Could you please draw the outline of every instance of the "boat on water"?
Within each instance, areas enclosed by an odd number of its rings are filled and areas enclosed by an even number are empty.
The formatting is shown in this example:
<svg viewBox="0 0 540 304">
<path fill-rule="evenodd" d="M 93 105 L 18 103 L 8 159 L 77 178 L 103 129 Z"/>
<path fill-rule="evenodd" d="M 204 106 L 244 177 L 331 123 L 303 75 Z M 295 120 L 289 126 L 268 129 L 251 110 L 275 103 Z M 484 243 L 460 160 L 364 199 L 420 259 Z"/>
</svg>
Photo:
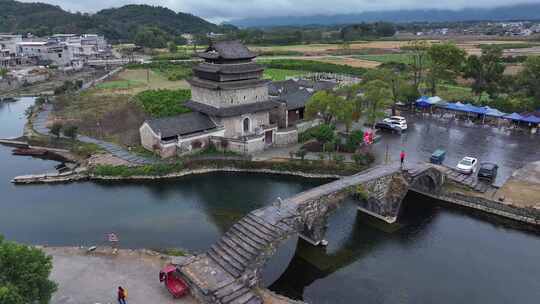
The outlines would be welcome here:
<svg viewBox="0 0 540 304">
<path fill-rule="evenodd" d="M 17 148 L 12 151 L 13 156 L 14 155 L 33 156 L 44 156 L 47 154 L 47 150 L 42 149 L 24 148 Z"/>
</svg>

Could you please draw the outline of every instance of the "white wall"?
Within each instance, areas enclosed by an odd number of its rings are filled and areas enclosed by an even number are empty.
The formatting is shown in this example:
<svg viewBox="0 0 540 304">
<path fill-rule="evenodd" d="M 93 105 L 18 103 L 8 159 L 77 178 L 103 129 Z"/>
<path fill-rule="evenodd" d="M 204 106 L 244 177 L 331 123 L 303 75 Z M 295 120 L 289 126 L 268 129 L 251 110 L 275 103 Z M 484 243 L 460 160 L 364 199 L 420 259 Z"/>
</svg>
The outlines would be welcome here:
<svg viewBox="0 0 540 304">
<path fill-rule="evenodd" d="M 192 87 L 192 100 L 202 103 L 210 105 L 214 107 L 226 107 L 258 102 L 269 100 L 268 99 L 268 87 L 265 85 L 254 88 L 231 90 L 214 90 L 193 86 Z"/>
</svg>

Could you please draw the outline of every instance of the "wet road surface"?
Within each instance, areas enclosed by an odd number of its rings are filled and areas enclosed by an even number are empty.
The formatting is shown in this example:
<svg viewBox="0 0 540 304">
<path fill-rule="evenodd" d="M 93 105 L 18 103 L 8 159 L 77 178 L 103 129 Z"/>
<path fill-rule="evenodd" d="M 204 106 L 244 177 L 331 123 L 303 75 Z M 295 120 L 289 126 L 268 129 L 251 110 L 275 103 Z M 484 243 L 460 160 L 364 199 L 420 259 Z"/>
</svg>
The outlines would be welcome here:
<svg viewBox="0 0 540 304">
<path fill-rule="evenodd" d="M 450 123 L 432 118 L 417 116 L 407 116 L 408 130 L 401 135 L 384 132 L 381 140 L 373 146 L 373 150 L 377 156 L 376 163 L 384 163 L 387 147 L 389 162 L 399 162 L 399 154 L 402 148 L 407 153 L 406 162 L 428 162 L 432 152 L 439 148 L 447 151 L 446 159 L 443 164 L 454 168 L 460 160 L 465 156 L 478 158 L 479 162 L 495 162 L 500 166 L 495 184 L 500 185 L 516 170 L 531 162 L 540 160 L 540 135 L 514 131 L 506 131 L 501 128 L 470 124 L 463 122 L 454 122 Z"/>
</svg>

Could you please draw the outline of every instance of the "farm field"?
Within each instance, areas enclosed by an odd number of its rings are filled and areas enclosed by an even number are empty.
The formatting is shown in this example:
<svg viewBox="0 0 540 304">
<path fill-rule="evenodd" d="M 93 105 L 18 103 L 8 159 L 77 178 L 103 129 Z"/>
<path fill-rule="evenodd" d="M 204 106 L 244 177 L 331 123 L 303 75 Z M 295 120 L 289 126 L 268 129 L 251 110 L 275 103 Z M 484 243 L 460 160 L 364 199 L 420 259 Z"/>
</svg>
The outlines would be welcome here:
<svg viewBox="0 0 540 304">
<path fill-rule="evenodd" d="M 410 63 L 410 55 L 406 53 L 395 53 L 397 54 L 393 54 L 371 55 L 353 55 L 352 58 L 363 60 L 372 61 L 383 63 L 392 62 L 404 63 L 406 64 Z"/>
<path fill-rule="evenodd" d="M 408 56 L 400 52 L 402 47 L 407 45 L 411 42 L 405 40 L 401 41 L 362 41 L 350 43 L 345 51 L 344 46 L 337 44 L 321 44 L 299 45 L 275 46 L 251 46 L 250 48 L 256 52 L 265 53 L 287 54 L 287 52 L 295 53 L 295 56 L 277 56 L 273 59 L 283 59 L 288 58 L 313 60 L 338 64 L 345 64 L 354 67 L 371 68 L 375 68 L 382 63 L 392 61 L 404 63 L 409 63 Z M 504 47 L 504 54 L 508 56 L 536 55 L 540 55 L 540 47 L 533 43 L 527 41 L 509 40 L 466 40 L 462 38 L 455 41 L 458 47 L 462 48 L 470 55 L 481 55 L 483 45 L 503 45 L 507 43 L 508 47 Z M 426 40 L 430 43 L 440 43 L 442 40 Z M 335 55 L 340 52 L 345 53 L 349 52 L 351 54 Z M 305 56 L 299 56 L 298 53 L 303 53 Z M 265 59 L 271 59 L 271 57 L 265 57 Z"/>
<path fill-rule="evenodd" d="M 126 69 L 119 73 L 117 76 L 110 80 L 98 85 L 92 92 L 99 95 L 106 94 L 124 94 L 133 95 L 146 90 L 155 89 L 185 89 L 189 88 L 189 84 L 185 80 L 173 81 L 168 80 L 162 73 L 155 72 L 151 69 Z"/>
</svg>

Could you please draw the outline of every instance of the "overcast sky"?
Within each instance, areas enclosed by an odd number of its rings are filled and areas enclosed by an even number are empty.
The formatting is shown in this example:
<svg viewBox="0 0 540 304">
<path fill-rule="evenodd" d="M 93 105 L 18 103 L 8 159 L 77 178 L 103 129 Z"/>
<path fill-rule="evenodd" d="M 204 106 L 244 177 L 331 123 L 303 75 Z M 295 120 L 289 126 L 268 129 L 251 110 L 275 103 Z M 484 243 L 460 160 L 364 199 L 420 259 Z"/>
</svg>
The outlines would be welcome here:
<svg viewBox="0 0 540 304">
<path fill-rule="evenodd" d="M 177 11 L 186 12 L 214 21 L 256 17 L 304 15 L 356 13 L 364 11 L 382 10 L 415 9 L 435 8 L 442 9 L 458 9 L 466 7 L 491 7 L 507 5 L 518 3 L 540 3 L 540 0 L 477 0 L 473 1 L 467 0 L 90 0 L 22 0 L 26 2 L 35 2 L 39 1 L 59 5 L 63 8 L 72 11 L 96 12 L 101 9 L 120 6 L 134 3 L 164 6 Z"/>
</svg>

